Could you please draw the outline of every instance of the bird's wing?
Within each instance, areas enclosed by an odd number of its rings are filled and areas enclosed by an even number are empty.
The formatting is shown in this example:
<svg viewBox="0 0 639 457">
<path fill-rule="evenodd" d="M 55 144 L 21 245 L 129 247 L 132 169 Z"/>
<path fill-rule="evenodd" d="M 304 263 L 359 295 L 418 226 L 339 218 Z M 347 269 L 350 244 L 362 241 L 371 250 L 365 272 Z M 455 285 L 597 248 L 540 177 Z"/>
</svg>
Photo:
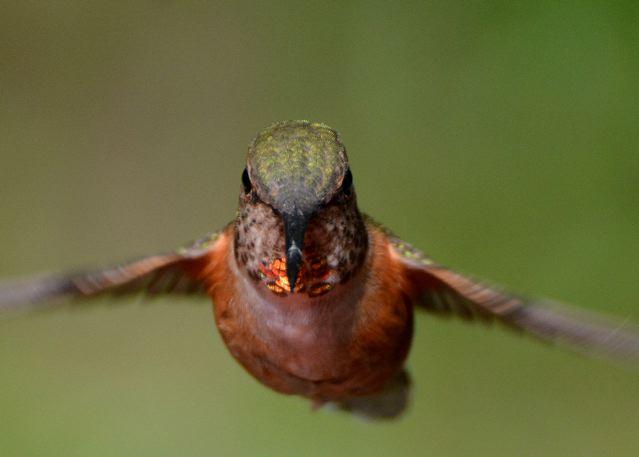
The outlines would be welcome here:
<svg viewBox="0 0 639 457">
<path fill-rule="evenodd" d="M 507 292 L 500 288 L 473 279 L 437 264 L 424 254 L 407 243 L 387 232 L 390 238 L 392 255 L 402 264 L 408 294 L 416 306 L 432 313 L 448 316 L 455 316 L 468 320 L 492 321 L 496 320 L 525 331 L 547 341 L 567 344 L 580 352 L 611 357 L 628 362 L 639 363 L 639 329 L 627 322 L 613 319 L 591 312 L 575 309 L 571 306 L 547 300 L 532 300 Z"/>
<path fill-rule="evenodd" d="M 148 256 L 112 267 L 80 272 L 55 275 L 46 275 L 14 281 L 0 282 L 0 315 L 44 308 L 64 302 L 65 299 L 94 297 L 106 293 L 122 295 L 144 292 L 151 295 L 171 293 L 180 294 L 195 294 L 204 292 L 204 285 L 197 275 L 206 260 L 207 255 L 221 238 L 222 232 L 216 232 L 175 251 L 162 254 Z"/>
</svg>

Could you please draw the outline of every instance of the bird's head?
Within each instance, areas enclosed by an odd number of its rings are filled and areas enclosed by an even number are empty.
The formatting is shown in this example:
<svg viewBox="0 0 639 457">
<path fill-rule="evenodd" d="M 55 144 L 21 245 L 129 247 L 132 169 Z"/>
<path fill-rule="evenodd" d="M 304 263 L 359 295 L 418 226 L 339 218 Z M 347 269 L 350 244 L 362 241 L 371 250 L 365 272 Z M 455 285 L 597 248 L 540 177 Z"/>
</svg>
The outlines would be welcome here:
<svg viewBox="0 0 639 457">
<path fill-rule="evenodd" d="M 337 133 L 326 125 L 304 121 L 285 121 L 273 125 L 260 132 L 250 144 L 246 168 L 243 173 L 239 215 L 236 227 L 236 258 L 253 277 L 265 281 L 272 291 L 282 294 L 305 292 L 310 294 L 328 291 L 337 282 L 343 281 L 362 258 L 366 243 L 362 220 L 357 209 L 351 174 L 345 149 Z"/>
</svg>

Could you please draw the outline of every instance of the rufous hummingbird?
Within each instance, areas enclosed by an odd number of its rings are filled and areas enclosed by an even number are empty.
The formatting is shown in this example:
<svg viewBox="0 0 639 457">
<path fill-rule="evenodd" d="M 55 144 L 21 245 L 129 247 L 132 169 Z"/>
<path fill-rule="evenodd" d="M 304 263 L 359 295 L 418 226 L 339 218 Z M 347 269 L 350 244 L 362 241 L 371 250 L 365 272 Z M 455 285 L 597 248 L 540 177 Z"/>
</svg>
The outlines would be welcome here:
<svg viewBox="0 0 639 457">
<path fill-rule="evenodd" d="M 327 404 L 370 418 L 393 418 L 406 408 L 411 383 L 403 365 L 411 345 L 414 307 L 440 315 L 455 315 L 468 320 L 501 321 L 548 341 L 566 343 L 579 350 L 639 362 L 639 333 L 616 322 L 553 303 L 530 300 L 506 292 L 443 267 L 360 212 L 345 148 L 336 131 L 323 124 L 303 121 L 286 121 L 270 126 L 259 133 L 249 146 L 247 164 L 242 174 L 237 218 L 224 228 L 176 251 L 144 257 L 118 266 L 76 274 L 51 275 L 0 285 L 0 313 L 42 308 L 64 297 L 91 297 L 108 292 L 128 292 L 144 288 L 151 293 L 205 293 L 213 300 L 216 325 L 233 357 L 260 382 L 279 392 L 307 397 L 316 406 Z"/>
</svg>

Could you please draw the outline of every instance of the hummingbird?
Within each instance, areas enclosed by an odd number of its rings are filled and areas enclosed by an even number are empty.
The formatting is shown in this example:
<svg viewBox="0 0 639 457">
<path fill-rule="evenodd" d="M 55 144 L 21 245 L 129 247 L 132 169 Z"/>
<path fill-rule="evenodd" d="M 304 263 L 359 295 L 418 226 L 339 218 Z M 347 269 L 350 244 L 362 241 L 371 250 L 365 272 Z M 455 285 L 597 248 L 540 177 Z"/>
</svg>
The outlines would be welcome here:
<svg viewBox="0 0 639 457">
<path fill-rule="evenodd" d="M 414 310 L 471 321 L 500 322 L 545 341 L 563 343 L 579 351 L 634 362 L 639 361 L 639 332 L 627 324 L 555 302 L 527 298 L 445 267 L 359 211 L 346 149 L 337 132 L 323 123 L 284 120 L 261 130 L 249 145 L 246 168 L 242 171 L 238 210 L 235 219 L 225 227 L 179 249 L 140 258 L 111 267 L 0 283 L 0 315 L 46 308 L 73 298 L 86 299 L 109 293 L 121 295 L 143 290 L 151 294 L 183 294 L 209 296 L 212 301 L 216 326 L 231 355 L 261 383 L 278 392 L 305 397 L 317 408 L 326 405 L 370 419 L 390 419 L 400 416 L 409 404 L 411 380 L 404 365 L 412 342 Z"/>
</svg>

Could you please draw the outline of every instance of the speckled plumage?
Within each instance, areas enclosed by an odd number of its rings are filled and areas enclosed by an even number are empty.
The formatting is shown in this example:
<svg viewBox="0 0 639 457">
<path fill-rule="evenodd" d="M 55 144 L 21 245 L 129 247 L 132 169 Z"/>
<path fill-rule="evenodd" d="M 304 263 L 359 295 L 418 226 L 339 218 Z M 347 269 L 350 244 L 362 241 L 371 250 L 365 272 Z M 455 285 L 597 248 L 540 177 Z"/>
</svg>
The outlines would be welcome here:
<svg viewBox="0 0 639 457">
<path fill-rule="evenodd" d="M 368 241 L 363 221 L 354 205 L 344 206 L 334 204 L 323 208 L 310 220 L 303 249 L 305 253 L 304 267 L 302 271 L 303 282 L 314 282 L 320 278 L 313 277 L 314 271 L 312 264 L 325 263 L 327 269 L 331 272 L 329 276 L 323 279 L 322 283 L 332 286 L 346 281 L 360 265 L 365 255 Z M 269 206 L 259 202 L 250 202 L 241 205 L 236 224 L 234 249 L 237 262 L 253 280 L 266 282 L 270 280 L 262 274 L 263 268 L 268 266 L 276 259 L 282 259 L 285 255 L 284 231 L 281 219 Z M 307 287 L 299 292 L 310 292 Z"/>
</svg>

